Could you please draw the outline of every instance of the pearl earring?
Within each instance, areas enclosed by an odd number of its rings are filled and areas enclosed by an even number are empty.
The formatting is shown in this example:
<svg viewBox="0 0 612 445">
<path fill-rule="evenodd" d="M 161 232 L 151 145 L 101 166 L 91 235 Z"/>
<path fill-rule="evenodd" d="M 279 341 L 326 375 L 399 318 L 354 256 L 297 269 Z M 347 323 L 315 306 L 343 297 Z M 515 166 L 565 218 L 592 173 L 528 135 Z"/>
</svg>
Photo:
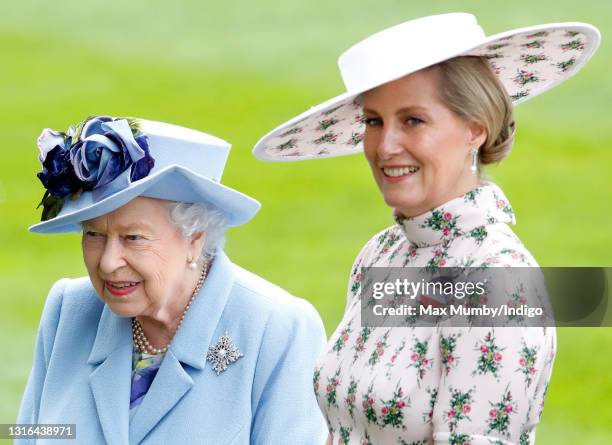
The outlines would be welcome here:
<svg viewBox="0 0 612 445">
<path fill-rule="evenodd" d="M 473 148 L 470 150 L 472 157 L 472 161 L 471 165 L 470 170 L 474 176 L 477 173 L 478 169 L 477 163 L 478 159 L 478 148 Z"/>
<path fill-rule="evenodd" d="M 188 262 L 188 268 L 191 270 L 196 270 L 198 266 L 196 261 L 192 259 L 189 259 Z"/>
</svg>

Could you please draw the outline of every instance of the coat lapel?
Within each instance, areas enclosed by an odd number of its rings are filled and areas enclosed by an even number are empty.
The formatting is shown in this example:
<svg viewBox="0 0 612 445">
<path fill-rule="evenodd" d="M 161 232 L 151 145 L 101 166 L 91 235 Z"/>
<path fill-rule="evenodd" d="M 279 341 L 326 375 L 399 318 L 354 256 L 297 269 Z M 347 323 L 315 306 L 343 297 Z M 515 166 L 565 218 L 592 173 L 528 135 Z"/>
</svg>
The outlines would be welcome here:
<svg viewBox="0 0 612 445">
<path fill-rule="evenodd" d="M 186 316 L 169 349 L 152 384 L 134 416 L 130 425 L 130 444 L 139 444 L 150 432 L 190 390 L 199 374 L 206 371 L 206 353 L 211 342 L 217 342 L 213 335 L 220 320 L 233 284 L 233 265 L 222 251 L 216 256 L 203 286 Z M 210 371 L 211 376 L 216 375 Z"/>
<path fill-rule="evenodd" d="M 179 401 L 193 386 L 193 380 L 174 355 L 170 349 L 164 358 L 156 376 L 140 406 L 138 407 L 130 426 L 130 431 L 129 435 L 131 444 L 139 444 L 144 438 L 157 424 Z"/>
<path fill-rule="evenodd" d="M 95 367 L 89 376 L 90 384 L 100 423 L 106 441 L 109 445 L 128 444 L 129 412 L 129 405 L 131 385 L 131 357 L 132 351 L 131 324 L 129 319 L 117 317 L 105 305 L 100 321 L 95 341 L 88 362 Z"/>
</svg>

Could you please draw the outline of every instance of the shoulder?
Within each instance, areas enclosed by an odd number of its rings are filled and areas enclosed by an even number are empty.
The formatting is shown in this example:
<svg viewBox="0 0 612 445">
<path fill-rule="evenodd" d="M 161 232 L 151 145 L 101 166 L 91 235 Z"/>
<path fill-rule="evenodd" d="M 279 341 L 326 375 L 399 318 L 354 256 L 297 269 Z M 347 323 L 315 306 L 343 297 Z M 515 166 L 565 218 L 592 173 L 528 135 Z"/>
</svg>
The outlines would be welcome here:
<svg viewBox="0 0 612 445">
<path fill-rule="evenodd" d="M 403 241 L 407 241 L 399 225 L 395 224 L 377 233 L 367 241 L 358 254 L 354 263 L 354 266 L 368 265 L 377 255 L 398 245 Z"/>
<path fill-rule="evenodd" d="M 55 283 L 51 290 L 48 298 L 53 300 L 57 299 L 61 301 L 61 306 L 69 308 L 77 307 L 82 311 L 94 310 L 101 308 L 103 304 L 98 297 L 88 276 L 71 279 L 64 278 Z"/>
<path fill-rule="evenodd" d="M 533 256 L 519 238 L 507 224 L 503 223 L 492 224 L 486 227 L 487 235 L 483 243 L 474 252 L 475 266 L 479 267 L 484 266 L 519 267 L 538 267 L 538 263 Z"/>
<path fill-rule="evenodd" d="M 311 303 L 301 298 L 296 297 L 278 286 L 257 275 L 238 266 L 234 265 L 234 278 L 233 303 L 239 305 L 242 312 L 255 317 L 273 319 L 276 325 L 283 326 L 287 329 L 295 328 L 299 325 L 306 325 L 324 333 L 323 323 L 318 313 Z"/>
<path fill-rule="evenodd" d="M 45 303 L 38 329 L 38 334 L 40 345 L 37 349 L 37 354 L 44 358 L 46 364 L 48 364 L 55 345 L 60 338 L 67 338 L 75 342 L 75 332 L 84 332 L 83 330 L 97 329 L 97 320 L 102 310 L 103 305 L 98 299 L 88 277 L 76 279 L 61 279 L 52 286 Z"/>
</svg>

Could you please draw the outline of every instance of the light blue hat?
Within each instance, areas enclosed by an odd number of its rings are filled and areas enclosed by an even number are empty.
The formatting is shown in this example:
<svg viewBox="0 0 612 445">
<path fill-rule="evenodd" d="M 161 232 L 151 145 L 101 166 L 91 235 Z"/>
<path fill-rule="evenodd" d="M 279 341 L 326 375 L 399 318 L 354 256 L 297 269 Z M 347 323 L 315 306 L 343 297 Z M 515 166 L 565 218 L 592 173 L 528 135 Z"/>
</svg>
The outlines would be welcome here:
<svg viewBox="0 0 612 445">
<path fill-rule="evenodd" d="M 43 171 L 38 174 L 47 191 L 43 200 L 43 221 L 28 228 L 33 233 L 61 233 L 82 231 L 80 223 L 113 211 L 139 196 L 189 203 L 205 202 L 213 205 L 225 215 L 228 226 L 238 226 L 251 220 L 260 208 L 260 202 L 220 183 L 231 146 L 228 142 L 205 133 L 161 122 L 104 116 L 92 117 L 63 134 L 46 128 L 38 140 Z"/>
</svg>

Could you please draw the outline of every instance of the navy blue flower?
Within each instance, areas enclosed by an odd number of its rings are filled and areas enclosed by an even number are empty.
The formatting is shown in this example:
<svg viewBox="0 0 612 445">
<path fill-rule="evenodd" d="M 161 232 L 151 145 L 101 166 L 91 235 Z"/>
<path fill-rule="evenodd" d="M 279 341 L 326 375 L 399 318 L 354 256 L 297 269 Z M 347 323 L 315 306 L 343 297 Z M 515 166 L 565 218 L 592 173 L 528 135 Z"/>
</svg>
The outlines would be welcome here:
<svg viewBox="0 0 612 445">
<path fill-rule="evenodd" d="M 40 153 L 39 158 L 42 165 L 42 171 L 37 174 L 44 187 L 48 190 L 51 195 L 59 199 L 63 199 L 80 188 L 80 180 L 75 174 L 70 159 L 70 152 L 68 148 L 70 144 L 70 137 L 66 142 L 64 134 L 48 129 L 44 129 L 37 141 Z"/>
<path fill-rule="evenodd" d="M 132 173 L 132 178 L 140 179 L 148 175 L 153 166 L 154 162 L 150 155 L 146 137 L 142 135 L 135 139 L 127 119 L 114 120 L 106 115 L 89 119 L 84 125 L 78 141 L 70 148 L 70 159 L 76 175 L 82 182 L 84 190 L 91 190 L 108 184 L 129 168 L 133 168 Z"/>
<path fill-rule="evenodd" d="M 144 157 L 135 163 L 132 167 L 131 177 L 131 181 L 136 181 L 145 177 L 146 177 L 154 166 L 155 163 L 153 158 L 151 157 L 148 142 L 148 138 L 144 135 L 140 135 L 135 138 L 138 145 L 143 149 L 144 153 Z"/>
<path fill-rule="evenodd" d="M 150 154 L 147 135 L 137 133 L 137 122 L 126 119 L 114 119 L 109 116 L 98 116 L 87 120 L 66 134 L 47 129 L 43 130 L 37 142 L 40 152 L 39 159 L 42 165 L 42 171 L 37 174 L 46 190 L 41 203 L 43 207 L 42 217 L 43 221 L 53 218 L 60 212 L 67 197 L 77 197 L 81 191 L 89 191 L 106 185 L 128 170 L 132 181 L 136 181 L 148 176 L 155 163 Z"/>
</svg>

